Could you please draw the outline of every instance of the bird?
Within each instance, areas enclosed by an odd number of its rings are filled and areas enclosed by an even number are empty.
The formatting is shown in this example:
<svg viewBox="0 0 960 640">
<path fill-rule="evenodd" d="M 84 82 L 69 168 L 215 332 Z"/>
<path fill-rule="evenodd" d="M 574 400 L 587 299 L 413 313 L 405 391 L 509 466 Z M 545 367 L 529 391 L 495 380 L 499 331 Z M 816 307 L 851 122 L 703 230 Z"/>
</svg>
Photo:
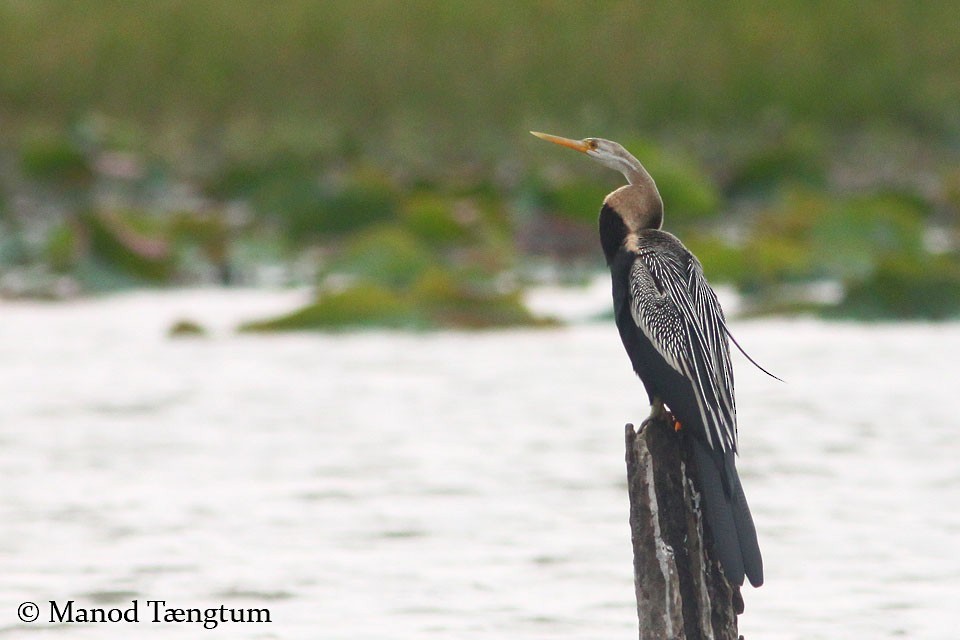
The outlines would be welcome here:
<svg viewBox="0 0 960 640">
<path fill-rule="evenodd" d="M 623 174 L 628 182 L 606 196 L 599 212 L 599 241 L 611 274 L 615 322 L 632 366 L 645 387 L 652 411 L 641 427 L 665 418 L 690 443 L 701 484 L 703 510 L 725 578 L 732 584 L 742 586 L 745 576 L 755 588 L 763 584 L 763 565 L 755 525 L 736 469 L 737 431 L 733 373 L 728 336 L 743 351 L 730 333 L 716 294 L 707 281 L 701 263 L 675 235 L 663 230 L 664 205 L 654 180 L 638 159 L 617 142 L 600 138 L 570 139 L 538 132 L 530 132 L 539 138 L 583 153 L 604 165 Z"/>
</svg>

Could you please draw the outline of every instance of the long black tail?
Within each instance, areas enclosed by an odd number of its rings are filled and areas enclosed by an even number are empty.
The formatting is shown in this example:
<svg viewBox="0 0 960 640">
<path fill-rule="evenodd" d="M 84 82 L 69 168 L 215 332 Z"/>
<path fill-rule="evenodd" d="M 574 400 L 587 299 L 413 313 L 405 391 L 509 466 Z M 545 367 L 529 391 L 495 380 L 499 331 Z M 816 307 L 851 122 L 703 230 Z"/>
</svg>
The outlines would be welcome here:
<svg viewBox="0 0 960 640">
<path fill-rule="evenodd" d="M 715 451 L 695 437 L 687 438 L 692 446 L 700 480 L 705 518 L 711 531 L 716 551 L 728 581 L 742 586 L 745 574 L 754 587 L 759 587 L 763 582 L 762 560 L 754 524 L 735 465 L 735 455 L 732 451 L 725 453 Z"/>
</svg>

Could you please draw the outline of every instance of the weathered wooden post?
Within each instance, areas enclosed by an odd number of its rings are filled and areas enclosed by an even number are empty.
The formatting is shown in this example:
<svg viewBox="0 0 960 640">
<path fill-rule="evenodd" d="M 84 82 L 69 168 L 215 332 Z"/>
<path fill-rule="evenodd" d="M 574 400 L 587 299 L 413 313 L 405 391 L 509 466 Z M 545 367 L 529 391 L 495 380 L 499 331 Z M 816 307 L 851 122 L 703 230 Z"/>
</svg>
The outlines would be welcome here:
<svg viewBox="0 0 960 640">
<path fill-rule="evenodd" d="M 664 420 L 650 423 L 638 434 L 631 423 L 626 425 L 626 456 L 630 510 L 630 519 L 640 640 L 682 639 L 687 640 L 738 640 L 737 615 L 744 610 L 739 587 L 730 585 L 723 575 L 718 562 L 712 556 L 712 541 L 704 527 L 699 502 L 698 480 L 692 454 L 682 437 Z"/>
</svg>

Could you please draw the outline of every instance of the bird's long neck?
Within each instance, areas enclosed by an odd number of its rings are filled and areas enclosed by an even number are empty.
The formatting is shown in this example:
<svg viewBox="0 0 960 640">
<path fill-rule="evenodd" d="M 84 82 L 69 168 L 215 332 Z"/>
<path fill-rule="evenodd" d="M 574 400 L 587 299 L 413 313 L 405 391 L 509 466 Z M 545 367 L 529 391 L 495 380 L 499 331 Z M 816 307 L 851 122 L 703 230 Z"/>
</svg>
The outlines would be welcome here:
<svg viewBox="0 0 960 640">
<path fill-rule="evenodd" d="M 652 177 L 642 164 L 631 154 L 627 153 L 623 160 L 623 166 L 619 167 L 629 184 L 639 187 L 651 193 L 658 193 L 657 187 Z"/>
<path fill-rule="evenodd" d="M 611 205 L 623 219 L 629 231 L 635 233 L 644 229 L 661 228 L 663 220 L 663 204 L 654 179 L 637 158 L 624 149 L 621 156 L 617 158 L 617 167 L 629 183 L 610 194 L 605 201 Z"/>
</svg>

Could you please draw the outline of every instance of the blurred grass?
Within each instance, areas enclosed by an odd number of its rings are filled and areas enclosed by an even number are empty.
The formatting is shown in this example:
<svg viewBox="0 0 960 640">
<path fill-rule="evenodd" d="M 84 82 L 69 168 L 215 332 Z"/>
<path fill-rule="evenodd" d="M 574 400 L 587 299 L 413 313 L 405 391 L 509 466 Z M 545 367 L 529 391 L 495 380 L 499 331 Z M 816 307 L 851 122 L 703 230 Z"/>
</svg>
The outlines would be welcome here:
<svg viewBox="0 0 960 640">
<path fill-rule="evenodd" d="M 279 4 L 244 0 L 103 0 L 93 3 L 54 0 L 0 1 L 0 101 L 4 118 L 23 127 L 52 127 L 92 112 L 121 122 L 133 141 L 174 155 L 180 142 L 190 154 L 211 145 L 214 152 L 258 155 L 275 147 L 297 147 L 302 154 L 386 153 L 448 159 L 465 153 L 501 152 L 525 124 L 566 124 L 620 138 L 635 131 L 690 124 L 724 129 L 751 128 L 769 117 L 826 124 L 834 131 L 876 120 L 954 137 L 960 132 L 960 38 L 955 37 L 960 9 L 953 1 L 812 2 L 716 3 L 688 0 L 668 3 L 598 2 L 414 1 L 400 4 L 387 0 L 287 0 Z"/>
<path fill-rule="evenodd" d="M 583 158 L 530 140 L 526 129 L 618 139 L 642 159 L 656 178 L 666 202 L 667 226 L 689 241 L 713 280 L 730 282 L 757 300 L 757 308 L 782 308 L 781 286 L 833 280 L 850 294 L 836 309 L 848 315 L 867 304 L 892 317 L 949 316 L 954 306 L 912 296 L 910 314 L 888 297 L 929 275 L 945 296 L 955 296 L 960 228 L 960 5 L 946 0 L 861 2 L 788 0 L 780 3 L 632 2 L 387 1 L 119 0 L 0 0 L 0 270 L 42 261 L 54 275 L 72 274 L 90 291 L 122 282 L 177 283 L 210 271 L 223 283 L 245 278 L 244 255 L 312 264 L 298 278 L 318 281 L 350 275 L 366 287 L 332 300 L 347 310 L 351 294 L 363 309 L 380 299 L 393 324 L 431 324 L 497 289 L 496 282 L 530 257 L 599 263 L 594 226 L 600 200 L 621 178 Z M 446 312 L 411 322 L 410 300 L 443 290 Z"/>
</svg>

